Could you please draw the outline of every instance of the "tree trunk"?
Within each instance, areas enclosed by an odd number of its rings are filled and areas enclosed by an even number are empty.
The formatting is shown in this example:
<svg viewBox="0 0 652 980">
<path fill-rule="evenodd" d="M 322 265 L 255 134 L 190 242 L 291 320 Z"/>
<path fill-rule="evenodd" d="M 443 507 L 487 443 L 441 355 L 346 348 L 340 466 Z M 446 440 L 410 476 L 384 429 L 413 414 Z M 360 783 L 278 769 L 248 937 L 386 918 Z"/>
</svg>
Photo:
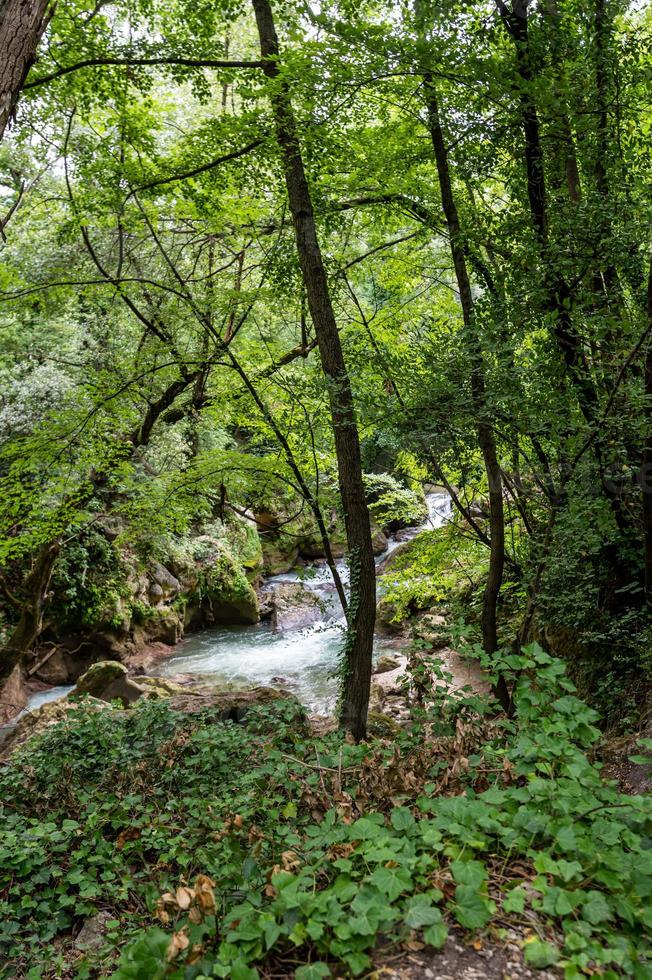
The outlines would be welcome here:
<svg viewBox="0 0 652 980">
<path fill-rule="evenodd" d="M 351 732 L 358 741 L 365 736 L 369 696 L 376 595 L 375 568 L 368 513 L 363 486 L 361 457 L 352 390 L 344 359 L 324 265 L 318 239 L 312 201 L 303 163 L 288 87 L 280 76 L 278 42 L 269 0 L 252 0 L 259 34 L 264 73 L 273 83 L 270 94 L 277 140 L 282 153 L 288 199 L 293 222 L 297 251 L 310 312 L 314 327 L 323 370 L 327 381 L 348 547 L 351 576 L 349 615 L 340 716 L 341 727 Z"/>
<path fill-rule="evenodd" d="M 0 653 L 0 687 L 7 680 L 14 668 L 29 651 L 41 633 L 44 611 L 47 604 L 49 586 L 56 559 L 60 549 L 60 542 L 56 540 L 42 546 L 35 559 L 24 585 L 25 599 L 19 620 Z"/>
<path fill-rule="evenodd" d="M 428 125 L 436 161 L 443 208 L 449 235 L 450 247 L 459 293 L 465 329 L 468 335 L 472 364 L 471 384 L 473 404 L 477 422 L 477 438 L 482 455 L 488 484 L 490 507 L 490 563 L 483 598 L 482 621 L 482 641 L 485 652 L 492 656 L 498 649 L 496 608 L 504 571 L 504 552 L 505 542 L 502 480 L 493 428 L 487 409 L 486 400 L 483 354 L 478 340 L 474 317 L 473 299 L 456 204 L 453 193 L 447 151 L 442 132 L 436 91 L 431 74 L 426 72 L 424 76 Z M 501 677 L 495 691 L 505 710 L 509 708 L 509 695 L 504 681 Z"/>
<path fill-rule="evenodd" d="M 644 374 L 645 382 L 645 441 L 642 458 L 641 473 L 641 481 L 643 520 L 645 580 L 645 592 L 648 614 L 652 620 L 652 340 L 648 337 L 646 353 Z M 647 310 L 648 324 L 652 332 L 652 260 L 651 258 L 648 279 Z"/>
<path fill-rule="evenodd" d="M 21 90 L 30 68 L 34 61 L 38 44 L 49 19 L 48 8 L 51 0 L 3 0 L 0 4 L 0 140 L 14 111 Z"/>
</svg>

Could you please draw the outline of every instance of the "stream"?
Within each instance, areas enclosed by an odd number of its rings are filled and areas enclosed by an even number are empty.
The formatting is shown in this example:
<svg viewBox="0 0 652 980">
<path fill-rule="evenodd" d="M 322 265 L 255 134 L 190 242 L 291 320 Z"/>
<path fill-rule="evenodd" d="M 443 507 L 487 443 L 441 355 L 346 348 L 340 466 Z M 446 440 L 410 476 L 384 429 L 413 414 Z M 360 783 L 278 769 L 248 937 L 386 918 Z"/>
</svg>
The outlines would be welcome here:
<svg viewBox="0 0 652 980">
<path fill-rule="evenodd" d="M 344 637 L 344 621 L 329 569 L 323 564 L 269 577 L 263 587 L 264 591 L 273 590 L 282 583 L 299 582 L 319 597 L 323 610 L 322 619 L 303 629 L 274 632 L 268 622 L 249 626 L 215 628 L 198 632 L 187 637 L 168 660 L 157 668 L 156 674 L 169 677 L 178 674 L 193 674 L 222 687 L 280 686 L 289 689 L 311 711 L 326 713 L 331 712 L 336 702 L 338 683 L 335 676 Z M 391 553 L 404 542 L 412 539 L 421 532 L 442 526 L 450 516 L 451 504 L 447 494 L 433 493 L 426 495 L 429 516 L 421 525 L 400 530 L 389 539 L 387 548 L 376 560 L 378 573 L 382 575 L 382 566 Z M 396 639 L 376 636 L 374 648 L 375 657 L 398 649 Z M 336 565 L 345 584 L 348 578 L 348 568 L 341 558 Z"/>
<path fill-rule="evenodd" d="M 253 686 L 273 686 L 287 688 L 311 711 L 325 713 L 332 711 L 336 700 L 338 683 L 335 675 L 344 638 L 344 621 L 329 569 L 324 563 L 266 578 L 262 591 L 272 591 L 282 583 L 299 582 L 320 598 L 322 618 L 308 627 L 280 632 L 274 632 L 268 622 L 247 626 L 234 626 L 202 630 L 186 637 L 170 657 L 152 672 L 159 676 L 192 675 L 221 688 L 245 688 Z M 421 532 L 441 527 L 451 515 L 451 502 L 447 494 L 431 493 L 426 495 L 428 518 L 420 525 L 402 529 L 388 539 L 388 548 L 376 559 L 378 574 L 382 574 L 382 567 L 392 551 Z M 68 693 L 72 687 L 57 687 L 33 695 L 21 715 Z M 375 636 L 374 657 L 397 650 L 397 641 L 391 637 Z M 342 558 L 336 563 L 344 584 L 348 581 L 348 570 Z"/>
</svg>

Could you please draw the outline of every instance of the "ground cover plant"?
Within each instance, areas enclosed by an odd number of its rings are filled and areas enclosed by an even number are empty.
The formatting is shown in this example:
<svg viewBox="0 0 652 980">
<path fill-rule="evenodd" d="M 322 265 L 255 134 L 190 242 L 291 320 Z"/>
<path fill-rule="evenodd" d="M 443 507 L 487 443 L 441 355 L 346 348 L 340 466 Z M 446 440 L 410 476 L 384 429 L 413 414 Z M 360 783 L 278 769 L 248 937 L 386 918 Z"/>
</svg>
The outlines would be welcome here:
<svg viewBox="0 0 652 980">
<path fill-rule="evenodd" d="M 525 960 L 536 968 L 556 964 L 568 978 L 594 970 L 605 976 L 651 977 L 652 800 L 623 794 L 601 776 L 593 754 L 598 732 L 595 713 L 576 697 L 563 665 L 535 646 L 503 666 L 518 674 L 514 719 L 498 719 L 477 697 L 440 694 L 416 715 L 411 729 L 394 738 L 355 745 L 335 733 L 315 739 L 294 700 L 250 711 L 244 723 L 216 722 L 209 711 L 190 716 L 172 712 L 164 701 L 144 703 L 128 711 L 83 705 L 25 747 L 2 769 L 2 939 L 6 976 L 49 977 L 110 975 L 116 979 L 222 976 L 251 980 L 272 966 L 302 978 L 367 974 L 378 945 L 416 939 L 427 947 L 441 948 L 451 926 L 470 934 L 494 934 L 526 915 Z M 101 945 L 84 954 L 71 941 L 80 923 L 100 910 L 108 921 Z"/>
</svg>

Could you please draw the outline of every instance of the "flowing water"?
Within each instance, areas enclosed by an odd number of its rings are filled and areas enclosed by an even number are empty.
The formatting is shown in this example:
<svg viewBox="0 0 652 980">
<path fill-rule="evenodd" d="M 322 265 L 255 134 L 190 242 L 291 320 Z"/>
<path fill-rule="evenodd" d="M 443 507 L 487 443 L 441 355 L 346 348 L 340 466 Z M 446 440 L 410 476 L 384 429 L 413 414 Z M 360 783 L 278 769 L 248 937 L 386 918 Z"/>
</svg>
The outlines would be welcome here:
<svg viewBox="0 0 652 980">
<path fill-rule="evenodd" d="M 282 583 L 299 582 L 320 598 L 323 619 L 306 628 L 275 633 L 267 622 L 249 626 L 205 630 L 192 635 L 182 642 L 171 658 L 158 668 L 158 673 L 166 677 L 181 673 L 200 676 L 211 683 L 239 688 L 262 685 L 287 687 L 312 711 L 327 712 L 333 708 L 337 692 L 336 672 L 344 638 L 342 611 L 337 598 L 329 569 L 324 564 L 270 577 L 266 581 L 264 590 L 272 590 Z M 427 494 L 428 516 L 425 522 L 412 528 L 403 529 L 389 540 L 388 549 L 376 560 L 379 574 L 386 559 L 400 544 L 413 538 L 420 532 L 440 527 L 450 517 L 450 498 L 445 494 Z M 396 649 L 396 640 L 376 636 L 375 655 Z M 345 584 L 349 573 L 343 560 L 336 563 Z"/>
<path fill-rule="evenodd" d="M 327 712 L 333 709 L 337 692 L 336 672 L 344 638 L 344 627 L 341 607 L 337 598 L 329 569 L 322 564 L 267 578 L 263 590 L 272 591 L 282 583 L 299 582 L 320 598 L 322 612 L 320 621 L 302 629 L 274 633 L 269 623 L 204 630 L 190 635 L 175 649 L 175 653 L 156 670 L 159 675 L 191 674 L 219 687 L 280 686 L 292 691 L 305 706 L 314 711 Z M 401 530 L 389 539 L 387 549 L 376 561 L 379 575 L 387 558 L 395 549 L 421 532 L 441 527 L 450 516 L 451 504 L 447 494 L 432 493 L 426 495 L 429 516 L 421 525 Z M 50 689 L 33 695 L 22 714 L 68 693 L 71 687 Z M 390 638 L 375 637 L 375 655 L 396 649 L 396 641 Z M 344 584 L 348 582 L 348 570 L 344 561 L 338 560 L 337 565 Z"/>
</svg>

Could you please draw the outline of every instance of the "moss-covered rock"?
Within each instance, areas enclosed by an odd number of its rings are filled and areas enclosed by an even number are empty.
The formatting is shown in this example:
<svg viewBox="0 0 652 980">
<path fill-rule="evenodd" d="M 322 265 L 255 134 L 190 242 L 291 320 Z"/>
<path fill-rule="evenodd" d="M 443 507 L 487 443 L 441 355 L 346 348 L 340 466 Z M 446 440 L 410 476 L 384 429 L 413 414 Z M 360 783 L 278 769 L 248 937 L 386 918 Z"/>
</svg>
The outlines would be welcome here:
<svg viewBox="0 0 652 980">
<path fill-rule="evenodd" d="M 295 539 L 286 536 L 282 536 L 274 540 L 263 539 L 262 548 L 263 572 L 268 576 L 287 573 L 293 569 L 299 557 L 299 550 Z"/>
<path fill-rule="evenodd" d="M 393 718 L 379 711 L 369 711 L 367 718 L 367 730 L 370 735 L 381 738 L 392 738 L 401 733 L 402 731 L 401 725 L 396 722 Z"/>
</svg>

